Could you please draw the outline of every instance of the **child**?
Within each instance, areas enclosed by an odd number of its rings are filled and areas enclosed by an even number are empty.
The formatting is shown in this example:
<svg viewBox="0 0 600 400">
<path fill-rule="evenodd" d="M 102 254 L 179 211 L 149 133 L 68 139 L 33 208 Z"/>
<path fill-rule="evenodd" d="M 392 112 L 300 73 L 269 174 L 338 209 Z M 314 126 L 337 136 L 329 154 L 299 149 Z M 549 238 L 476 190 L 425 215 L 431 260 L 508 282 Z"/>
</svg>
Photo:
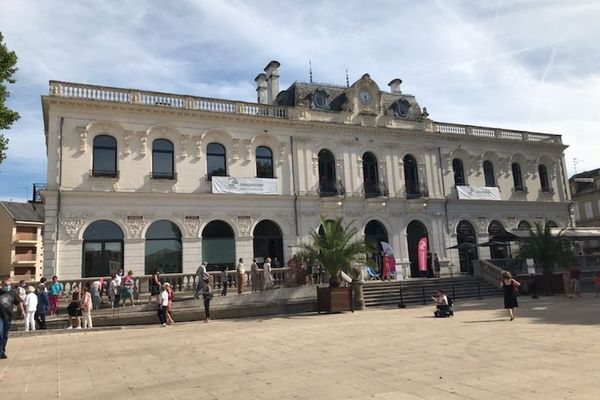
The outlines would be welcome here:
<svg viewBox="0 0 600 400">
<path fill-rule="evenodd" d="M 67 308 L 68 313 L 69 317 L 69 324 L 67 329 L 73 329 L 73 319 L 75 318 L 77 325 L 74 329 L 81 329 L 81 318 L 82 312 L 81 314 L 80 297 L 80 293 L 77 287 L 75 286 L 72 293 L 72 299 L 70 303 Z"/>
<path fill-rule="evenodd" d="M 202 293 L 203 300 L 204 304 L 205 312 L 206 319 L 205 320 L 206 323 L 210 322 L 210 300 L 211 300 L 213 296 L 212 289 L 209 283 L 209 279 L 205 279 L 204 282 L 204 287 Z"/>
<path fill-rule="evenodd" d="M 222 289 L 221 294 L 222 296 L 226 296 L 227 294 L 227 290 L 229 282 L 228 281 L 227 267 L 225 266 L 223 266 L 221 272 L 221 279 Z"/>
<path fill-rule="evenodd" d="M 35 331 L 35 320 L 34 318 L 38 303 L 38 299 L 33 286 L 28 286 L 26 290 L 26 296 L 25 303 L 26 307 L 25 326 L 25 331 Z"/>
<path fill-rule="evenodd" d="M 595 297 L 598 298 L 600 293 L 600 272 L 596 272 L 595 276 L 594 276 L 593 280 L 595 291 Z"/>
<path fill-rule="evenodd" d="M 81 308 L 83 316 L 83 328 L 93 328 L 92 322 L 92 318 L 91 314 L 93 306 L 93 301 L 92 296 L 90 292 L 87 288 L 82 288 L 82 295 Z"/>
</svg>

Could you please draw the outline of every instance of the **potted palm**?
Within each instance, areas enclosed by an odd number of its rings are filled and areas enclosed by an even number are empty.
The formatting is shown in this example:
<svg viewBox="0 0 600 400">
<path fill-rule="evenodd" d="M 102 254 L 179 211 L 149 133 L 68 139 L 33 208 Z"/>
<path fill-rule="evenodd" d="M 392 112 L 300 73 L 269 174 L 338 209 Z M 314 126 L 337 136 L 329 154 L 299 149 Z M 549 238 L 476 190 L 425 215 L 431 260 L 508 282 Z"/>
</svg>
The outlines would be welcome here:
<svg viewBox="0 0 600 400">
<path fill-rule="evenodd" d="M 298 255 L 305 258 L 308 262 L 321 265 L 329 274 L 329 287 L 317 287 L 317 294 L 318 311 L 332 312 L 353 311 L 352 296 L 352 287 L 341 287 L 341 272 L 353 275 L 353 264 L 364 261 L 367 247 L 361 240 L 357 240 L 358 229 L 351 223 L 344 226 L 341 217 L 334 220 L 327 220 L 321 217 L 321 232 L 312 232 L 310 242 L 298 245 L 299 250 Z"/>
</svg>

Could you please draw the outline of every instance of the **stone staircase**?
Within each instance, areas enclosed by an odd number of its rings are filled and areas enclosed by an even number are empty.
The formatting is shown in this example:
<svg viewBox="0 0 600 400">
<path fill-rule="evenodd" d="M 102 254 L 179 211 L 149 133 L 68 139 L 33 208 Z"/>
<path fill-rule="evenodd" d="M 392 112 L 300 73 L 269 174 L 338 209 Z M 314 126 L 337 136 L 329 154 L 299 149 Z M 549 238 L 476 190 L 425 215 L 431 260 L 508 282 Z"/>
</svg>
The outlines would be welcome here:
<svg viewBox="0 0 600 400">
<path fill-rule="evenodd" d="M 442 288 L 448 297 L 456 300 L 463 299 L 473 299 L 495 297 L 502 295 L 501 289 L 492 285 L 481 278 L 477 277 L 455 277 L 451 278 L 417 279 L 406 280 L 400 282 L 382 281 L 366 281 L 363 287 L 365 306 L 367 307 L 386 306 L 400 304 L 401 300 L 400 292 L 402 289 L 402 299 L 405 304 L 431 304 L 431 298 L 435 293 L 438 288 Z"/>
</svg>

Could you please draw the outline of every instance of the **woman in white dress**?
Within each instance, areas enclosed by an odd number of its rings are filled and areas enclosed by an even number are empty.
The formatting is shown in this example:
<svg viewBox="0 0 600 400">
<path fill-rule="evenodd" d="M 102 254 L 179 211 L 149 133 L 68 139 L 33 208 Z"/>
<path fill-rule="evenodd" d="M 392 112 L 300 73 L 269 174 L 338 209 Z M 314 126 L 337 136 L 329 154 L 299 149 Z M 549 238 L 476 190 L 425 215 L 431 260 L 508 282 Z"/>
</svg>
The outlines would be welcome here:
<svg viewBox="0 0 600 400">
<path fill-rule="evenodd" d="M 267 257 L 263 265 L 263 275 L 264 289 L 271 289 L 273 286 L 273 278 L 271 272 L 271 259 Z"/>
</svg>

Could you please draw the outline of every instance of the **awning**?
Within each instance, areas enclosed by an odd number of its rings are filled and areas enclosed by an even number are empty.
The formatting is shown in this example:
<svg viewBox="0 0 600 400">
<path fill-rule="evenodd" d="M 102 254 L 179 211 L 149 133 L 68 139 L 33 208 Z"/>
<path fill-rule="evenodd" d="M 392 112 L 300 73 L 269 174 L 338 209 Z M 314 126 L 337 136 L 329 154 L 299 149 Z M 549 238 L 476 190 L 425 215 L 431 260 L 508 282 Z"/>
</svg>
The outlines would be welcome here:
<svg viewBox="0 0 600 400">
<path fill-rule="evenodd" d="M 586 239 L 590 240 L 595 239 L 600 239 L 600 227 L 582 227 L 578 228 L 551 228 L 550 231 L 551 235 L 583 240 Z M 512 229 L 511 233 L 520 238 L 527 238 L 530 234 L 529 230 L 524 230 Z"/>
</svg>

